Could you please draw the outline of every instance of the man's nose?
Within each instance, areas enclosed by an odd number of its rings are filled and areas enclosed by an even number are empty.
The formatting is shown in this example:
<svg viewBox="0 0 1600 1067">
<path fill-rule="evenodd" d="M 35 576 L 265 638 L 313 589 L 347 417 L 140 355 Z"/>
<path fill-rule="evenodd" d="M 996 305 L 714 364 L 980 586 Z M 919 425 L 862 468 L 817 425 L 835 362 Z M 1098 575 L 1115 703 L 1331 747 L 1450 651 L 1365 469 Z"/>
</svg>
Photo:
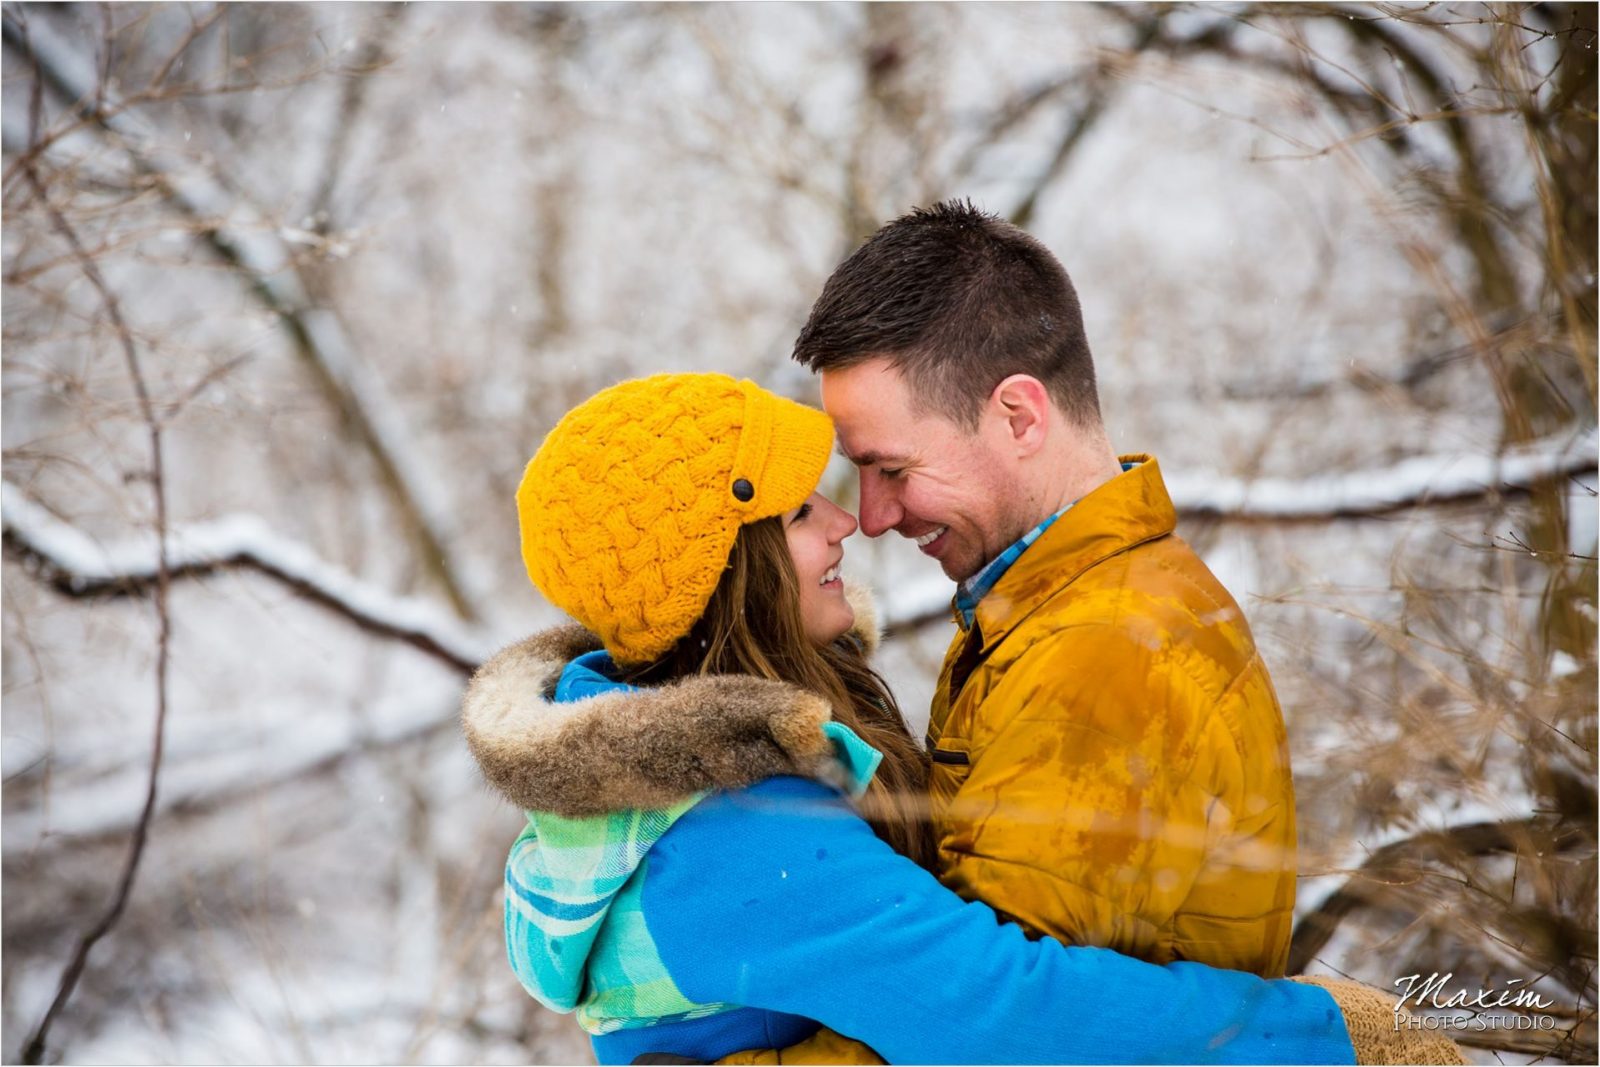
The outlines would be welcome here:
<svg viewBox="0 0 1600 1067">
<path fill-rule="evenodd" d="M 893 499 L 892 494 L 874 484 L 876 480 L 870 474 L 862 477 L 860 485 L 860 529 L 869 537 L 877 537 L 891 529 L 901 520 L 902 512 Z"/>
</svg>

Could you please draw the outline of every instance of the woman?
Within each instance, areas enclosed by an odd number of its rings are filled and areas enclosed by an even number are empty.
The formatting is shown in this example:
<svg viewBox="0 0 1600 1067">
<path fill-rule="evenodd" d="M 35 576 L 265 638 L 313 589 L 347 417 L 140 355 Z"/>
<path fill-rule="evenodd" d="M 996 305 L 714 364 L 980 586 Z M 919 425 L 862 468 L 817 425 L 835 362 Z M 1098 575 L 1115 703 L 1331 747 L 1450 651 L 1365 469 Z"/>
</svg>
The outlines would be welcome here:
<svg viewBox="0 0 1600 1067">
<path fill-rule="evenodd" d="M 506 934 L 512 966 L 529 992 L 555 1011 L 576 1011 L 601 1063 L 665 1053 L 707 1062 L 749 1048 L 778 1048 L 811 1038 L 822 1024 L 861 1040 L 892 1062 L 1354 1062 L 1355 1051 L 1334 1001 L 1324 989 L 1183 963 L 1157 967 L 1104 951 L 1030 940 L 982 904 L 961 902 L 926 871 L 934 849 L 921 814 L 927 767 L 887 688 L 865 663 L 876 633 L 847 598 L 838 570 L 854 520 L 814 492 L 832 447 L 827 416 L 723 375 L 659 375 L 606 389 L 565 416 L 528 464 L 518 495 L 524 561 L 535 586 L 582 625 L 537 636 L 494 657 L 473 679 L 464 703 L 464 729 L 487 779 L 530 815 L 507 863 Z M 851 1051 L 825 1034 L 813 1052 L 836 1061 Z"/>
</svg>

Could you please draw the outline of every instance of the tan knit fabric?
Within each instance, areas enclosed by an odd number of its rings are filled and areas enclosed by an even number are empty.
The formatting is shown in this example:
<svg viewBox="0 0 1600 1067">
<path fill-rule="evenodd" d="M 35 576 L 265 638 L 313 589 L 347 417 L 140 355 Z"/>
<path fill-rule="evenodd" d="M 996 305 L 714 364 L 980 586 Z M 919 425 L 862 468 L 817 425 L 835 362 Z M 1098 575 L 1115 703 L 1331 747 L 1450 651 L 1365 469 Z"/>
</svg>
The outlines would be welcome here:
<svg viewBox="0 0 1600 1067">
<path fill-rule="evenodd" d="M 809 1038 L 783 1049 L 752 1049 L 731 1054 L 716 1061 L 720 1064 L 786 1067 L 786 1065 L 872 1065 L 885 1063 L 869 1046 L 838 1034 L 825 1027 Z"/>
<path fill-rule="evenodd" d="M 1351 980 L 1318 976 L 1295 976 L 1291 980 L 1322 987 L 1332 996 L 1344 1017 L 1360 1065 L 1459 1065 L 1467 1063 L 1456 1044 L 1438 1031 L 1407 1027 L 1406 1022 L 1414 1017 L 1403 1008 L 1396 1010 L 1394 998 L 1376 989 Z"/>
</svg>

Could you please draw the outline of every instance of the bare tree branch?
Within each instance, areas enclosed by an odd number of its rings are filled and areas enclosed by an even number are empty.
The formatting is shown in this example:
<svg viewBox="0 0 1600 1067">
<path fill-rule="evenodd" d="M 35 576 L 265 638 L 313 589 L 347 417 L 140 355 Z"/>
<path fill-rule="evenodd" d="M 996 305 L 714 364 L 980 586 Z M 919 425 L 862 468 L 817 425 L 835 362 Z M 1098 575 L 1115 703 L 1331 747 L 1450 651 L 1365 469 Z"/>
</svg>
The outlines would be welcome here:
<svg viewBox="0 0 1600 1067">
<path fill-rule="evenodd" d="M 1459 1045 L 1534 1057 L 1533 1062 L 1551 1058 L 1571 1063 L 1584 1062 L 1585 1053 L 1591 1054 L 1597 1042 L 1596 1024 L 1592 1015 L 1569 1027 L 1548 1031 L 1511 1031 L 1490 1029 L 1481 1033 L 1468 1030 L 1451 1031 L 1450 1038 Z"/>
<path fill-rule="evenodd" d="M 177 100 L 227 96 L 290 88 L 326 72 L 319 67 L 285 78 L 262 80 L 251 79 L 210 85 L 188 83 L 175 85 L 151 82 L 144 87 L 120 96 L 114 101 L 106 101 L 98 81 L 93 102 L 81 98 L 70 103 L 70 117 L 58 118 L 50 130 L 41 132 L 37 140 L 29 145 L 8 143 L 7 150 L 18 154 L 0 176 L 0 185 L 9 189 L 27 164 L 35 162 L 56 143 L 87 127 L 104 124 L 124 113 L 150 105 Z M 4 42 L 22 52 L 21 35 L 12 33 L 8 22 Z M 219 33 L 225 40 L 228 30 L 226 19 L 219 23 Z M 32 60 L 24 51 L 21 58 Z M 183 57 L 175 54 L 174 61 Z"/>
<path fill-rule="evenodd" d="M 454 619 L 427 600 L 398 596 L 379 590 L 321 559 L 304 546 L 277 535 L 257 516 L 239 516 L 175 529 L 168 532 L 168 575 L 175 580 L 198 578 L 224 569 L 254 569 L 377 636 L 402 641 L 468 675 L 486 658 L 487 650 Z M 156 579 L 150 545 L 143 543 L 100 546 L 76 529 L 50 516 L 9 483 L 0 488 L 0 511 L 5 551 L 31 567 L 38 578 L 63 595 L 79 599 L 144 595 Z"/>
<path fill-rule="evenodd" d="M 150 80 L 151 89 L 158 89 L 163 86 L 173 70 L 193 43 L 211 27 L 224 12 L 222 4 L 216 5 L 200 19 L 192 19 L 190 27 Z M 104 73 L 100 84 L 105 84 L 106 77 Z M 107 52 L 109 57 L 109 37 Z"/>
<path fill-rule="evenodd" d="M 363 107 L 369 74 L 388 64 L 390 42 L 406 13 L 405 5 L 398 3 L 383 4 L 372 29 L 360 48 L 353 72 L 347 76 L 342 88 L 334 130 L 330 137 L 320 179 L 307 213 L 322 233 L 331 228 L 328 219 L 334 189 L 342 172 L 351 133 Z"/>
<path fill-rule="evenodd" d="M 395 415 L 375 377 L 357 357 L 337 316 L 329 309 L 313 307 L 288 247 L 260 212 L 218 178 L 195 169 L 161 151 L 159 133 L 109 96 L 103 108 L 91 111 L 96 128 L 117 141 L 139 170 L 158 182 L 175 208 L 199 224 L 200 235 L 222 259 L 236 269 L 263 305 L 276 314 L 294 342 L 295 349 L 326 396 L 340 410 L 373 459 L 390 496 L 417 543 L 417 554 L 425 569 L 437 579 L 460 615 L 471 619 L 474 613 L 450 556 L 446 506 L 419 476 L 425 466 L 406 446 L 411 435 Z M 24 34 L 8 9 L 4 21 L 4 39 L 39 66 L 44 82 L 81 112 L 89 108 L 91 73 L 70 47 L 50 35 Z"/>
<path fill-rule="evenodd" d="M 1081 81 L 1086 76 L 1082 71 L 1056 77 L 1028 89 L 1003 102 L 987 120 L 971 143 L 967 145 L 950 170 L 953 185 L 971 179 L 980 160 L 995 144 L 1030 117 L 1042 106 Z"/>
<path fill-rule="evenodd" d="M 1398 358 L 1393 368 L 1380 364 L 1355 364 L 1343 371 L 1317 371 L 1288 380 L 1268 378 L 1257 374 L 1222 380 L 1216 386 L 1217 395 L 1230 400 L 1262 400 L 1282 402 L 1315 398 L 1343 388 L 1362 390 L 1387 389 L 1416 390 L 1444 371 L 1477 358 L 1477 344 L 1467 343 L 1417 354 L 1406 354 Z M 1497 345 L 1531 344 L 1550 323 L 1549 316 L 1538 315 L 1519 318 L 1504 316 L 1487 324 L 1490 342 Z"/>
<path fill-rule="evenodd" d="M 1428 874 L 1423 861 L 1454 856 L 1479 856 L 1497 852 L 1515 852 L 1530 841 L 1537 830 L 1541 837 L 1549 835 L 1548 819 L 1515 822 L 1479 823 L 1424 833 L 1385 845 L 1375 851 L 1345 883 L 1297 923 L 1294 933 L 1286 973 L 1302 974 L 1332 938 L 1339 925 L 1352 913 L 1391 892 L 1395 886 L 1414 886 Z M 1558 842 L 1562 848 L 1579 846 L 1581 842 L 1570 832 Z"/>
<path fill-rule="evenodd" d="M 1473 824 L 1426 832 L 1380 847 L 1345 883 L 1295 926 L 1286 974 L 1303 974 L 1345 920 L 1366 908 L 1381 907 L 1393 901 L 1397 892 L 1425 893 L 1428 879 L 1440 873 L 1430 862 L 1468 861 L 1498 853 L 1521 855 L 1574 852 L 1593 848 L 1593 838 L 1574 828 L 1553 829 L 1549 820 L 1528 820 Z M 1588 1062 L 1593 1056 L 1595 1027 L 1592 1010 L 1572 1012 L 1553 1006 L 1536 1012 L 1571 1019 L 1570 1025 L 1546 1031 L 1527 1031 L 1492 1028 L 1479 1032 L 1467 1030 L 1451 1033 L 1453 1041 L 1473 1047 L 1510 1052 L 1558 1056 L 1571 1062 Z M 1585 983 L 1570 973 L 1563 976 L 1573 989 L 1582 989 Z M 1592 941 L 1594 932 L 1571 931 L 1583 941 Z"/>
<path fill-rule="evenodd" d="M 1011 222 L 1021 229 L 1030 225 L 1040 197 L 1058 179 L 1079 143 L 1104 113 L 1120 85 L 1111 79 L 1109 73 L 1103 73 L 1093 84 L 1089 98 L 1069 123 L 1050 161 L 1036 178 L 1032 186 L 1009 216 Z M 1150 46 L 1160 34 L 1164 19 L 1164 12 L 1159 11 L 1139 24 L 1128 52 L 1129 56 L 1136 56 Z"/>
<path fill-rule="evenodd" d="M 25 167 L 26 178 L 54 227 L 75 254 L 83 272 L 100 297 L 120 343 L 149 440 L 151 466 L 150 479 L 155 511 L 156 556 L 153 604 L 157 618 L 156 711 L 144 803 L 134 827 L 128 853 L 111 902 L 100 918 L 79 937 L 50 1005 L 22 1047 L 22 1060 L 33 1065 L 42 1062 L 51 1025 L 73 995 L 94 946 L 113 929 L 123 914 L 143 856 L 157 799 L 167 719 L 171 629 L 168 600 L 170 578 L 167 551 L 167 509 L 161 423 L 154 411 L 132 335 L 122 315 L 120 303 L 65 217 L 53 204 L 33 162 Z M 43 76 L 36 61 L 33 68 L 33 93 L 30 103 L 30 141 L 37 139 Z M 111 46 L 109 31 L 104 44 L 108 52 Z"/>
<path fill-rule="evenodd" d="M 1341 886 L 1299 922 L 1294 930 L 1286 974 L 1303 974 L 1344 921 L 1363 910 L 1395 904 L 1400 894 L 1426 895 L 1430 878 L 1452 877 L 1444 873 L 1452 863 L 1475 862 L 1478 858 L 1499 853 L 1528 857 L 1590 852 L 1594 849 L 1593 823 L 1574 825 L 1546 817 L 1470 824 L 1421 833 L 1378 848 Z M 1559 1055 L 1574 1062 L 1589 1062 L 1593 1057 L 1595 1033 L 1593 1010 L 1538 1009 L 1542 1013 L 1573 1019 L 1571 1026 L 1540 1033 L 1490 1030 L 1473 1035 L 1472 1047 Z M 1574 991 L 1585 988 L 1579 957 L 1592 946 L 1595 931 L 1551 923 L 1551 916 L 1541 916 L 1539 933 L 1573 950 L 1557 959 L 1554 970 Z M 1508 909 L 1504 919 L 1514 924 L 1531 920 Z"/>
</svg>

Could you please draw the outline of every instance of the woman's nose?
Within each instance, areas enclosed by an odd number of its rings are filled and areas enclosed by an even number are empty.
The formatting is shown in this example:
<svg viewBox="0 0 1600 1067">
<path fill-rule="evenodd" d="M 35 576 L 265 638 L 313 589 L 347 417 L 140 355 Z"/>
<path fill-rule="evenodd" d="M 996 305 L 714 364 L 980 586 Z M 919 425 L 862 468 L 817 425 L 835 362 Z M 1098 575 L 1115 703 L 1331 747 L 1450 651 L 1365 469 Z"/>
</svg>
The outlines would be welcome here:
<svg viewBox="0 0 1600 1067">
<path fill-rule="evenodd" d="M 858 528 L 858 521 L 847 510 L 835 507 L 838 514 L 835 527 L 835 542 L 840 542 L 854 534 Z"/>
</svg>

